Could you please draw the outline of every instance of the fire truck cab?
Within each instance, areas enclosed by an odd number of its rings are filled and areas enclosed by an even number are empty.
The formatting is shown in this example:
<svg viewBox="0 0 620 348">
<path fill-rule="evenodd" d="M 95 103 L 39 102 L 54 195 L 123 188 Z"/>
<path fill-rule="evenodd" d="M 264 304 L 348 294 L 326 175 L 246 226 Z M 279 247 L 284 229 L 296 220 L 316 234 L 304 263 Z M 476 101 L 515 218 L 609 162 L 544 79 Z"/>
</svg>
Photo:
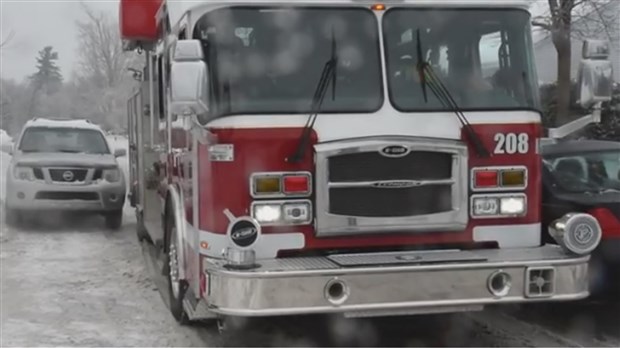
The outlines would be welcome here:
<svg viewBox="0 0 620 348">
<path fill-rule="evenodd" d="M 406 0 L 375 2 L 363 0 L 244 1 L 226 0 L 196 2 L 120 0 L 121 34 L 127 50 L 137 49 L 145 59 L 140 84 L 128 103 L 130 137 L 131 201 L 136 209 L 139 238 L 155 245 L 161 254 L 161 270 L 168 278 L 171 312 L 179 322 L 226 316 L 268 316 L 319 313 L 342 313 L 349 318 L 478 310 L 489 304 L 577 300 L 588 296 L 588 256 L 601 240 L 601 228 L 591 215 L 569 214 L 547 226 L 541 226 L 541 160 L 538 149 L 543 132 L 527 0 Z M 581 72 L 583 105 L 590 107 L 607 99 L 605 75 L 611 66 L 603 45 L 592 41 L 584 52 Z M 550 233 L 560 245 L 542 245 L 541 233 Z"/>
</svg>

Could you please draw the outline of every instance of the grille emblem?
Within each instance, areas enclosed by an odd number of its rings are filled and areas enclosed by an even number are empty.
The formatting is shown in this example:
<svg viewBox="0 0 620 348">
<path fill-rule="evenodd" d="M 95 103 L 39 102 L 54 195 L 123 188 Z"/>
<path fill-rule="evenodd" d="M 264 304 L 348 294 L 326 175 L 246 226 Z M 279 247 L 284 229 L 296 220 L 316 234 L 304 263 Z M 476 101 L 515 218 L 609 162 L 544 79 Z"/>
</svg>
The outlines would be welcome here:
<svg viewBox="0 0 620 348">
<path fill-rule="evenodd" d="M 421 182 L 417 181 L 409 180 L 403 180 L 401 181 L 381 181 L 373 183 L 372 186 L 378 188 L 408 188 L 417 186 L 421 186 Z"/>
<path fill-rule="evenodd" d="M 390 157 L 394 158 L 403 157 L 409 154 L 410 150 L 408 147 L 401 145 L 391 145 L 383 148 L 380 151 L 381 154 L 386 157 Z"/>
<path fill-rule="evenodd" d="M 66 181 L 72 181 L 74 177 L 74 176 L 73 172 L 70 171 L 66 171 L 62 174 L 62 178 Z"/>
</svg>

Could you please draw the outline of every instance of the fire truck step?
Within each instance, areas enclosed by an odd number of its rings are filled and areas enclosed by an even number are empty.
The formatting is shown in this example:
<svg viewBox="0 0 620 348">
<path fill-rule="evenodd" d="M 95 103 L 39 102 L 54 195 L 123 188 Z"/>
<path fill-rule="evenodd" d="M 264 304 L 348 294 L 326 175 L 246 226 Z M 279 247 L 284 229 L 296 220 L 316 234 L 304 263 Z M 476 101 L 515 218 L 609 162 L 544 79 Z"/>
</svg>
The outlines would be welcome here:
<svg viewBox="0 0 620 348">
<path fill-rule="evenodd" d="M 433 264 L 459 262 L 476 262 L 487 261 L 487 258 L 481 256 L 475 253 L 461 250 L 437 250 L 435 251 L 417 251 L 397 252 L 375 253 L 349 254 L 342 254 L 330 255 L 327 258 L 341 267 L 354 267 L 378 265 L 397 265 L 401 264 L 405 265 L 418 264 Z"/>
</svg>

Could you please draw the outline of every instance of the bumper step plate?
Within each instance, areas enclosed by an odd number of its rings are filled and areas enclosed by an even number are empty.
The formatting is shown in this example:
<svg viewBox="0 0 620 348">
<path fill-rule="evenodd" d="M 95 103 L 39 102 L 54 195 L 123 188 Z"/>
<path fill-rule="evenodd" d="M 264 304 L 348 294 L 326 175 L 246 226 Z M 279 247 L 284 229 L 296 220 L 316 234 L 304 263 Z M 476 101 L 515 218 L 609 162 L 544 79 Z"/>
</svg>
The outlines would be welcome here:
<svg viewBox="0 0 620 348">
<path fill-rule="evenodd" d="M 487 261 L 488 259 L 472 252 L 457 250 L 439 250 L 435 251 L 419 251 L 397 252 L 375 253 L 347 254 L 342 254 L 330 255 L 327 258 L 341 267 L 385 266 L 398 265 L 413 265 L 417 264 L 421 265 L 450 263 L 477 262 Z"/>
</svg>

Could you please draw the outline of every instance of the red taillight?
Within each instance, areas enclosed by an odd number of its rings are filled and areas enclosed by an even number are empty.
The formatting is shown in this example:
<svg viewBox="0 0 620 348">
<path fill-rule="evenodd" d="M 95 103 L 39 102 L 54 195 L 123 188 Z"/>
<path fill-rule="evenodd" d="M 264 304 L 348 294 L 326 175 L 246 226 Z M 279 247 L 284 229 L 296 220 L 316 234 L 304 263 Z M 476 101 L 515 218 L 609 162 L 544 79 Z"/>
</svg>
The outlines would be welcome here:
<svg viewBox="0 0 620 348">
<path fill-rule="evenodd" d="M 490 170 L 482 170 L 474 172 L 474 188 L 491 188 L 498 187 L 498 171 Z"/>
<path fill-rule="evenodd" d="M 297 176 L 284 176 L 283 181 L 283 189 L 284 193 L 308 193 L 310 189 L 309 176 L 299 175 Z"/>
<path fill-rule="evenodd" d="M 596 208 L 589 211 L 592 216 L 596 218 L 602 230 L 603 238 L 616 237 L 620 237 L 620 222 L 613 213 L 609 210 L 605 208 Z"/>
</svg>

